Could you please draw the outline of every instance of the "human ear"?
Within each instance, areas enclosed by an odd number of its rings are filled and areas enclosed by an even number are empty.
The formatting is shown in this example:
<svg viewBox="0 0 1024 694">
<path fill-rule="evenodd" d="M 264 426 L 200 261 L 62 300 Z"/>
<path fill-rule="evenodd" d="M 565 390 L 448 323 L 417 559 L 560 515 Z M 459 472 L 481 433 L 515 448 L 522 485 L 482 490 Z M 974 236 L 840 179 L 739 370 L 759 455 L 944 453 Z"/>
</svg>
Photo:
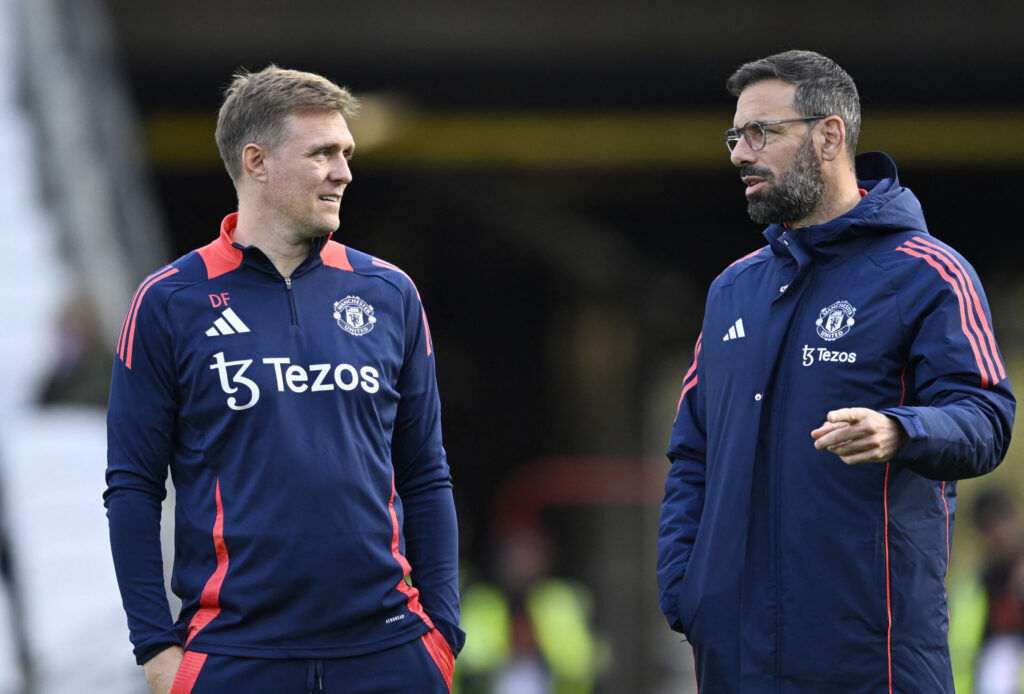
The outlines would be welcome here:
<svg viewBox="0 0 1024 694">
<path fill-rule="evenodd" d="M 824 137 L 824 141 L 822 151 L 822 156 L 825 161 L 831 161 L 839 158 L 845 156 L 846 142 L 845 122 L 838 116 L 830 116 L 824 120 L 822 130 Z"/>
<path fill-rule="evenodd" d="M 262 147 L 253 143 L 249 143 L 243 149 L 241 159 L 243 173 L 247 176 L 261 183 L 266 181 L 267 175 L 266 150 Z"/>
</svg>

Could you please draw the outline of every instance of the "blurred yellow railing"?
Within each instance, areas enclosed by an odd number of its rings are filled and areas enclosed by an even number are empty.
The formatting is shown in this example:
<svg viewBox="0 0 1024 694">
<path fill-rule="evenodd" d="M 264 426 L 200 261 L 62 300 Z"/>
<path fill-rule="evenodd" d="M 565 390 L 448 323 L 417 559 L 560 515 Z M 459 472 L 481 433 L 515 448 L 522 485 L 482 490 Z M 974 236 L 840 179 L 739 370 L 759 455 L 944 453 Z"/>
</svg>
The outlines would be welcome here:
<svg viewBox="0 0 1024 694">
<path fill-rule="evenodd" d="M 433 112 L 376 106 L 369 108 L 350 124 L 357 143 L 357 164 L 391 168 L 429 166 L 528 169 L 694 169 L 727 168 L 730 164 L 720 135 L 732 124 L 730 111 L 631 112 Z M 984 111 L 930 110 L 865 113 L 859 152 L 877 149 L 890 153 L 900 165 L 993 167 L 1018 166 L 1024 157 L 1024 139 L 1012 135 L 1024 131 L 1024 113 L 1013 111 Z M 215 114 L 161 112 L 145 118 L 145 132 L 150 160 L 159 167 L 196 167 L 219 166 L 219 157 L 213 137 Z"/>
</svg>

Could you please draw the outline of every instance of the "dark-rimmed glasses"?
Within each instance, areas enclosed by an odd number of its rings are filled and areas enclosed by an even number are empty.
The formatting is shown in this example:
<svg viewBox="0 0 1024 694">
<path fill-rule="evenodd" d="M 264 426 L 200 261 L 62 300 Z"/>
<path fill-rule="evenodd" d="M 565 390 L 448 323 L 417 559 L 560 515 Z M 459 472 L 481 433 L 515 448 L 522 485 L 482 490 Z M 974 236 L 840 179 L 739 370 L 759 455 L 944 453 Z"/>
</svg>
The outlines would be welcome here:
<svg viewBox="0 0 1024 694">
<path fill-rule="evenodd" d="M 734 150 L 742 136 L 753 151 L 761 151 L 766 145 L 767 127 L 786 123 L 814 121 L 824 119 L 829 116 L 818 115 L 814 116 L 802 117 L 760 122 L 761 121 L 751 121 L 739 128 L 730 128 L 724 134 L 723 139 L 730 153 Z"/>
</svg>

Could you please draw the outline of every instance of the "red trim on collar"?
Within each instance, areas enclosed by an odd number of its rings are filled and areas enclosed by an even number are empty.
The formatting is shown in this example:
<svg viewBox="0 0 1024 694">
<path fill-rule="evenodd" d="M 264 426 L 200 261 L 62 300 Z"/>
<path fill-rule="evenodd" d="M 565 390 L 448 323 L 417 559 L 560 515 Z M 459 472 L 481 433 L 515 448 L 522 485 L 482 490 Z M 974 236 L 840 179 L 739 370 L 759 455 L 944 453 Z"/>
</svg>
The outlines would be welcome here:
<svg viewBox="0 0 1024 694">
<path fill-rule="evenodd" d="M 235 269 L 242 263 L 242 251 L 233 245 L 233 235 L 237 226 L 238 213 L 232 213 L 223 218 L 219 237 L 215 240 L 197 251 L 203 260 L 207 270 L 208 279 L 212 279 Z"/>
<path fill-rule="evenodd" d="M 347 250 L 344 245 L 334 241 L 328 240 L 321 251 L 320 255 L 323 263 L 328 266 L 347 271 L 354 272 L 347 255 Z"/>
</svg>

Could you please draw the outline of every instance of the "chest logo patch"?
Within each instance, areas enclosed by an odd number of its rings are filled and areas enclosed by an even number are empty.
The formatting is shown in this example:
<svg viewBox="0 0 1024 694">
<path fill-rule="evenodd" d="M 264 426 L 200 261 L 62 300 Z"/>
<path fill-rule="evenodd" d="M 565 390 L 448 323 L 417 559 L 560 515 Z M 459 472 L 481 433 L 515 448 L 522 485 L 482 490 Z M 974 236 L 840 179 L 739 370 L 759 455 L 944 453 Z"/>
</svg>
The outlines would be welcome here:
<svg viewBox="0 0 1024 694">
<path fill-rule="evenodd" d="M 334 311 L 333 316 L 341 328 L 350 334 L 358 336 L 364 335 L 373 330 L 377 319 L 374 315 L 373 307 L 357 296 L 349 295 L 333 304 Z"/>
<path fill-rule="evenodd" d="M 854 316 L 857 310 L 848 301 L 842 300 L 822 309 L 816 322 L 816 330 L 819 336 L 827 341 L 833 341 L 847 334 L 855 323 Z"/>
</svg>

